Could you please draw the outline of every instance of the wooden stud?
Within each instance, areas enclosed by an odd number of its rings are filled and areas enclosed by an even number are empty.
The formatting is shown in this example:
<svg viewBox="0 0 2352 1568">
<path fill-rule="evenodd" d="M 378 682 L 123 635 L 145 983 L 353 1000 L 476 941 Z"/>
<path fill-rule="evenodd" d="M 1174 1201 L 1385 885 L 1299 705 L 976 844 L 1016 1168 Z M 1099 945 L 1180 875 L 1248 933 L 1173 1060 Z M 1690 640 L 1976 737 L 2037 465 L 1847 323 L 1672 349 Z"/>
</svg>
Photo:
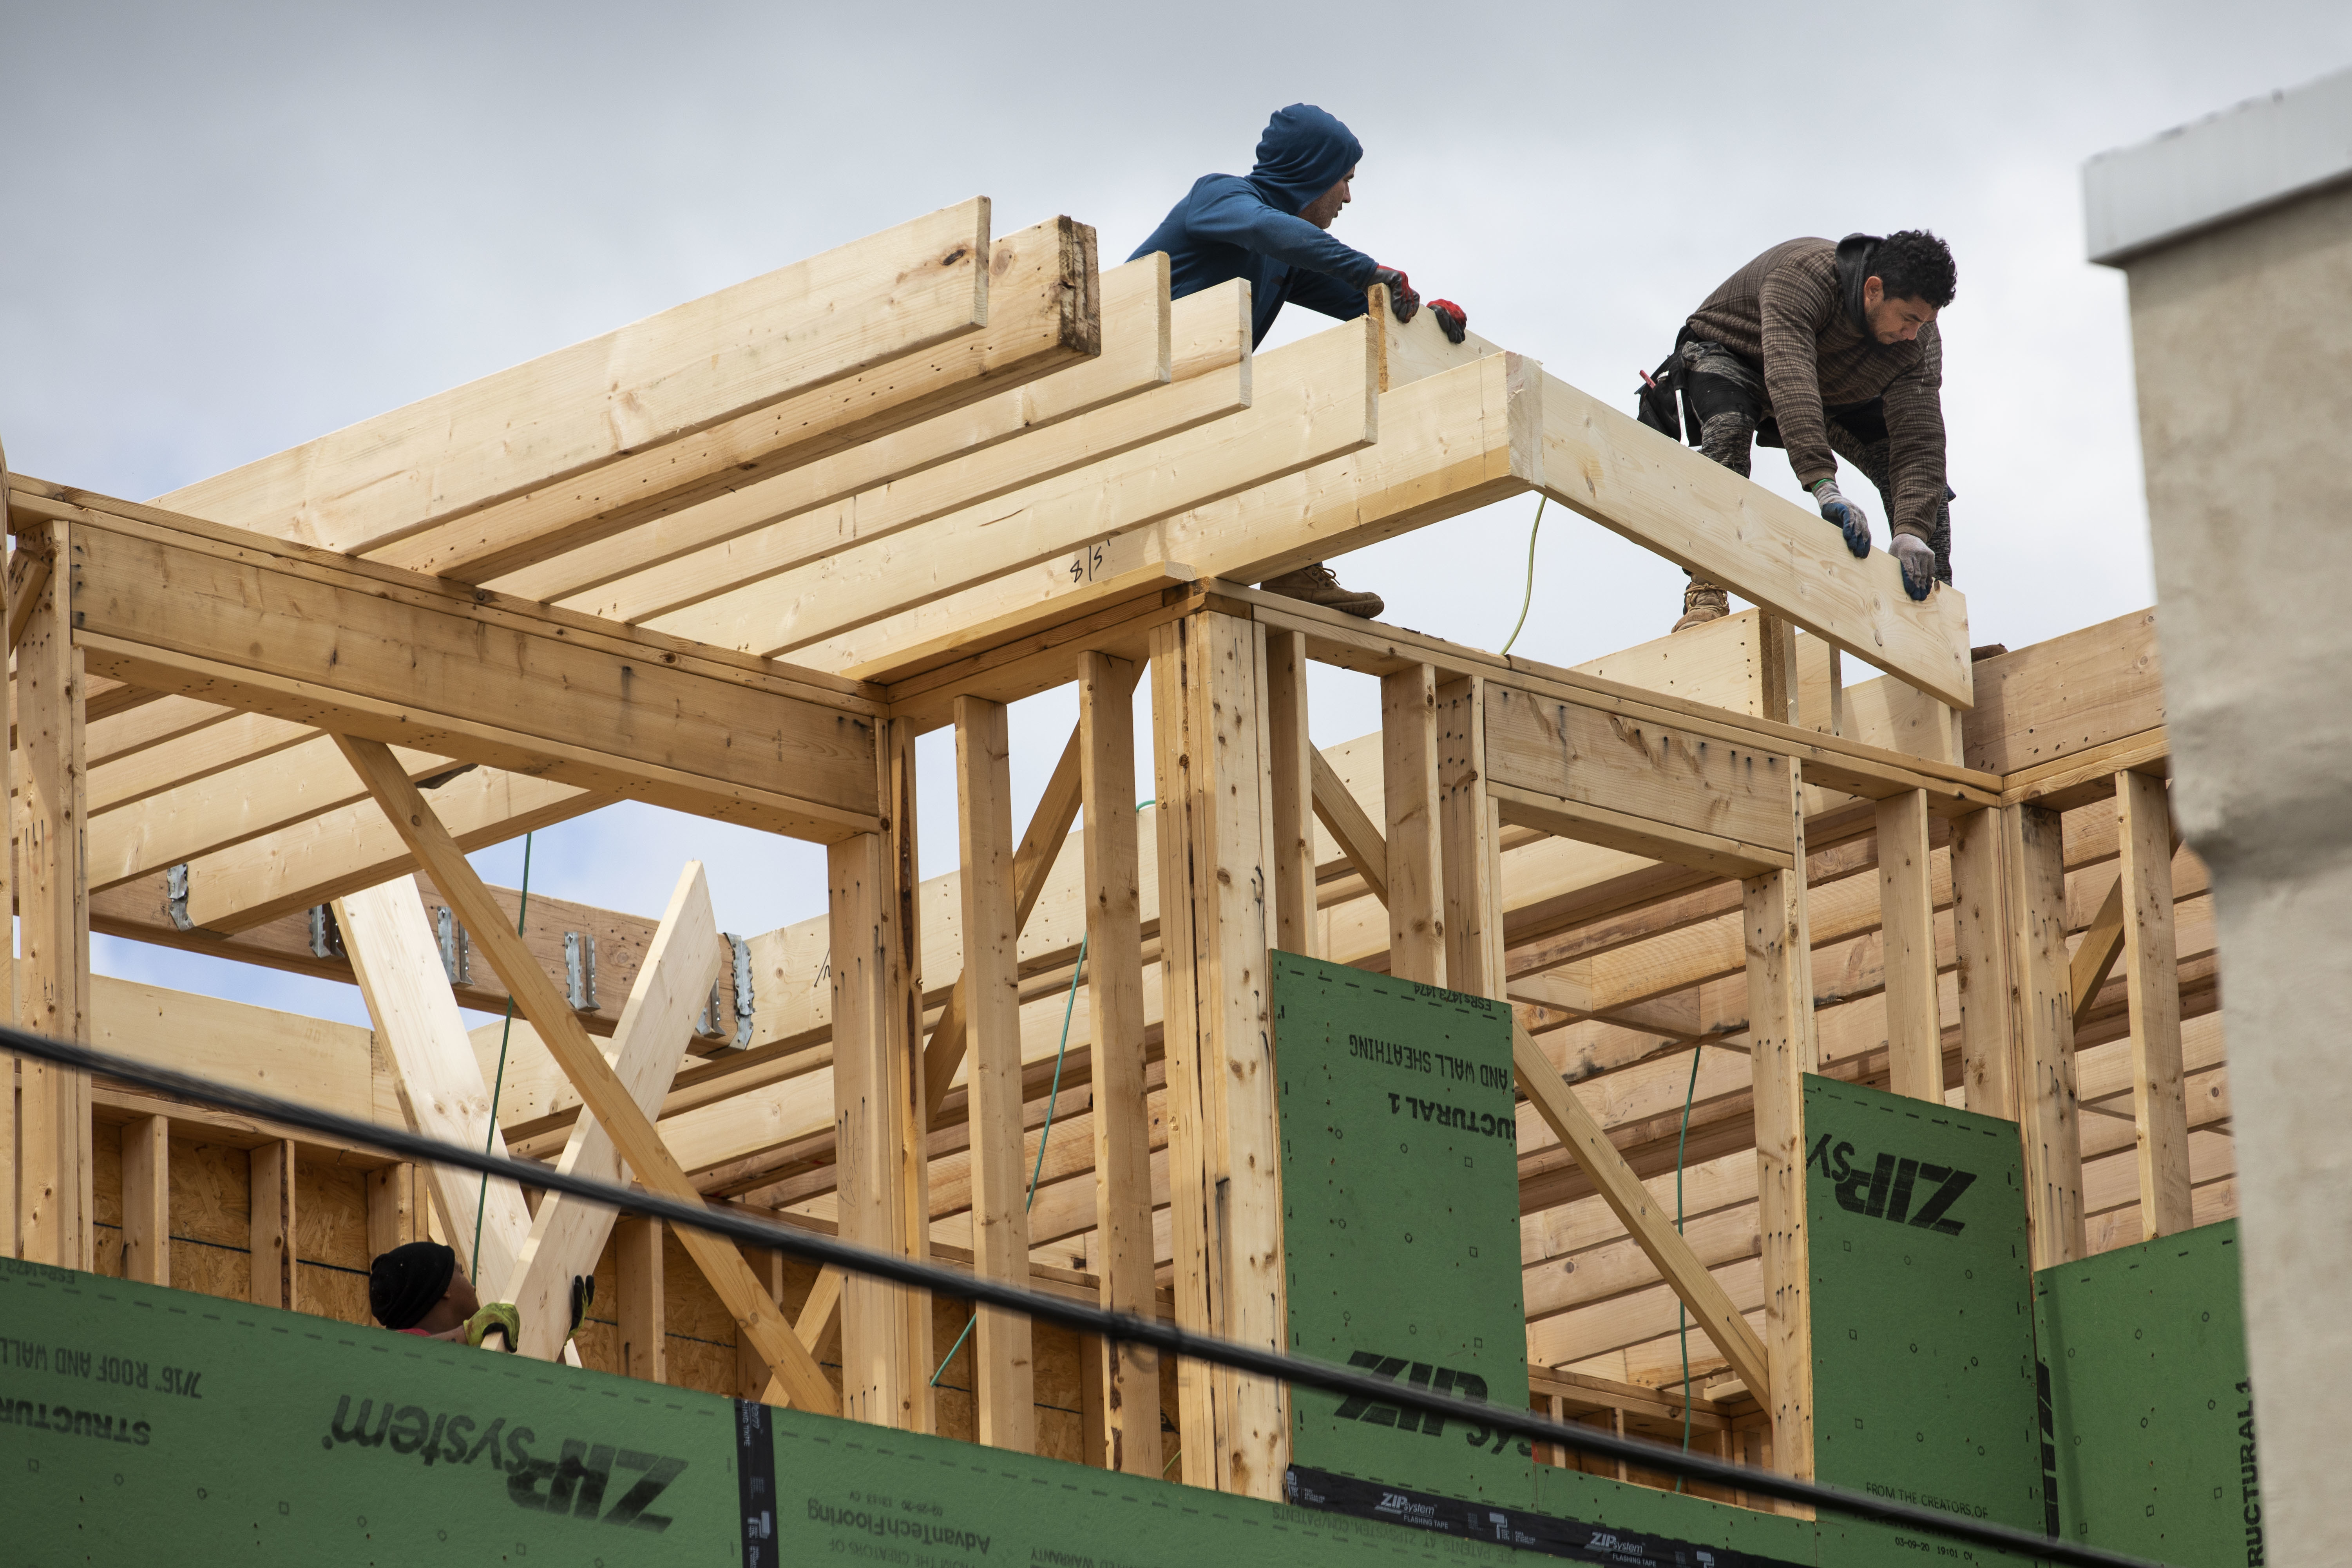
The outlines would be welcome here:
<svg viewBox="0 0 2352 1568">
<path fill-rule="evenodd" d="M 71 571 L 65 569 L 79 541 L 70 524 L 55 522 L 19 538 L 19 549 L 47 552 L 54 564 L 31 609 L 16 654 L 17 734 L 25 771 L 18 779 L 18 925 L 23 994 L 16 1014 L 19 1026 L 34 1032 L 79 1044 L 89 1043 L 89 936 L 85 830 L 84 659 L 72 639 Z M 88 1077 L 27 1059 L 17 1064 L 21 1113 L 18 1231 L 25 1259 L 85 1270 L 95 1260 Z"/>
<path fill-rule="evenodd" d="M 617 1305 L 619 1371 L 624 1375 L 659 1384 L 667 1382 L 666 1288 L 662 1221 L 658 1218 L 630 1217 L 617 1221 L 613 1236 Z"/>
<path fill-rule="evenodd" d="M 1957 961 L 1956 981 L 1960 1018 L 1962 1074 L 1967 1110 L 2008 1120 L 2020 1119 L 2020 1096 L 2014 1043 L 2018 1031 L 2014 961 L 2007 907 L 2001 816 L 1989 808 L 1953 821 L 1949 843 Z"/>
<path fill-rule="evenodd" d="M 1487 786 L 1485 748 L 1485 681 L 1464 676 L 1438 688 L 1444 919 L 1447 982 L 1453 988 L 1502 999 L 1505 974 L 1499 817 Z"/>
<path fill-rule="evenodd" d="M 1013 859 L 1015 936 L 1026 925 L 1078 813 L 1081 792 L 1080 734 L 1075 727 Z M 968 987 L 960 974 L 924 1051 L 923 1074 L 927 1124 L 937 1119 L 938 1110 L 963 1062 L 967 1048 Z"/>
<path fill-rule="evenodd" d="M 250 1188 L 249 1218 L 250 1300 L 260 1305 L 299 1311 L 294 1255 L 297 1233 L 297 1192 L 295 1146 L 290 1141 L 274 1141 L 251 1149 L 249 1155 Z"/>
<path fill-rule="evenodd" d="M 2127 880 L 2119 874 L 2076 946 L 2070 967 L 2074 1024 L 2080 1028 L 2096 1006 L 2099 995 L 2124 953 L 2126 941 L 2125 899 Z M 2168 831 L 2169 850 L 2177 852 L 2181 841 L 2176 822 Z"/>
<path fill-rule="evenodd" d="M 1749 1049 L 1752 1067 L 1769 1395 L 1756 1391 L 1772 1416 L 1776 1469 L 1809 1479 L 1813 1472 L 1812 1350 L 1802 1079 L 1818 1069 L 1818 1046 L 1813 1021 L 1810 930 L 1806 905 L 1802 789 L 1792 771 L 1789 794 L 1797 845 L 1793 868 L 1748 879 L 1744 883 Z"/>
<path fill-rule="evenodd" d="M 2129 913 L 2123 925 L 2142 1232 L 2148 1240 L 2193 1227 L 2174 914 L 2170 814 L 2165 780 L 2132 771 L 2116 779 L 2120 860 L 2118 886 L 2129 895 Z"/>
<path fill-rule="evenodd" d="M 1274 875 L 1276 946 L 1305 956 L 1316 955 L 1318 936 L 1314 769 L 1317 756 L 1308 731 L 1308 657 L 1305 634 L 1294 630 L 1267 633 L 1269 763 L 1275 819 L 1273 834 L 1276 853 Z"/>
<path fill-rule="evenodd" d="M 1875 812 L 1888 1046 L 1893 1092 L 1942 1104 L 1945 1089 L 1931 876 L 1928 800 L 1925 790 L 1911 790 L 1879 800 Z"/>
<path fill-rule="evenodd" d="M 490 1115 L 490 1090 L 442 969 L 436 935 L 413 877 L 404 877 L 336 901 L 332 908 L 354 973 L 376 1030 L 376 1040 L 392 1061 L 411 1126 L 426 1136 L 505 1156 L 506 1145 Z M 485 1182 L 477 1173 L 435 1165 L 425 1168 L 426 1180 L 454 1234 L 448 1242 L 458 1251 L 458 1262 L 486 1300 L 502 1300 L 532 1222 L 519 1186 L 509 1179 Z M 512 934 L 500 914 L 498 929 Z"/>
<path fill-rule="evenodd" d="M 1382 745 L 1391 944 L 1390 973 L 1397 977 L 1438 986 L 1446 985 L 1446 943 L 1441 859 L 1441 813 L 1434 669 L 1419 664 L 1382 677 Z"/>
<path fill-rule="evenodd" d="M 1759 616 L 1760 694 L 1759 716 L 1790 725 L 1800 725 L 1800 680 L 1793 624 L 1784 619 L 1767 613 Z"/>
<path fill-rule="evenodd" d="M 1275 850 L 1263 693 L 1266 685 L 1264 629 L 1250 622 L 1207 611 L 1153 629 L 1152 647 L 1160 833 L 1161 935 L 1176 1312 L 1179 1322 L 1272 1350 L 1287 1344 L 1276 1103 L 1267 964 L 1272 932 L 1265 892 Z M 1281 1498 L 1290 1454 L 1287 1403 L 1281 1385 L 1181 1362 L 1178 1376 L 1183 1479 L 1192 1484 L 1271 1500 Z"/>
<path fill-rule="evenodd" d="M 693 1034 L 693 1019 L 708 1002 L 709 988 L 730 953 L 717 926 L 701 862 L 688 862 L 637 973 L 611 1043 L 611 1065 L 642 1113 L 656 1115 Z M 553 1193 L 541 1202 L 515 1260 L 505 1297 L 518 1307 L 524 1323 L 520 1353 L 544 1361 L 557 1358 L 568 1342 L 570 1292 L 573 1278 L 593 1272 L 614 1218 L 612 1208 Z M 624 1168 L 611 1135 L 589 1114 L 577 1118 L 556 1166 L 560 1172 L 615 1184 L 624 1179 Z"/>
<path fill-rule="evenodd" d="M 339 737 L 351 761 L 466 927 L 483 957 L 505 981 L 519 1008 L 647 1190 L 687 1202 L 700 1202 L 700 1195 L 573 1013 L 561 992 L 516 935 L 477 873 L 383 744 L 359 737 Z M 786 1380 L 794 1406 L 832 1415 L 840 1407 L 835 1390 L 751 1275 L 732 1242 L 687 1228 L 680 1239 L 742 1331 L 753 1334 L 760 1351 Z"/>
<path fill-rule="evenodd" d="M 419 1168 L 403 1162 L 367 1172 L 366 1191 L 369 1253 L 372 1260 L 396 1248 L 425 1237 L 425 1213 L 429 1202 L 421 1195 Z"/>
<path fill-rule="evenodd" d="M 1079 1462 L 1096 1468 L 1117 1468 L 1106 1462 L 1111 1453 L 1106 1391 L 1109 1372 L 1107 1364 L 1111 1348 L 1099 1335 L 1077 1334 L 1080 1432 Z"/>
<path fill-rule="evenodd" d="M 1027 1284 L 1029 1256 L 1026 1191 L 1029 1176 L 1023 1113 L 1019 984 L 1006 709 L 999 703 L 961 695 L 955 704 L 965 986 L 970 1010 L 970 1091 L 975 1276 L 1018 1285 Z M 1030 1323 L 1020 1313 L 982 1306 L 973 1336 L 977 1431 L 982 1443 L 1029 1453 L 1034 1448 L 1034 1382 Z"/>
<path fill-rule="evenodd" d="M 2015 1052 L 2032 1265 L 2037 1270 L 2083 1257 L 2085 1245 L 2079 1116 L 2074 1082 L 2072 979 L 2067 946 L 2061 814 L 2037 806 L 2000 807 L 2011 963 L 2017 996 Z"/>
<path fill-rule="evenodd" d="M 1139 670 L 1131 663 L 1087 651 L 1079 664 L 1080 727 L 1084 772 L 1086 945 L 1094 1097 L 1093 1127 L 1100 1305 L 1150 1319 L 1155 1312 L 1156 1279 L 1141 945 L 1140 873 L 1131 696 Z M 1121 1342 L 1100 1344 L 1103 1448 L 1087 1449 L 1087 1461 L 1129 1474 L 1160 1474 L 1159 1358 L 1152 1348 Z"/>
<path fill-rule="evenodd" d="M 838 1211 L 843 1239 L 913 1259 L 929 1257 L 928 1174 L 922 1100 L 919 946 L 916 931 L 915 775 L 912 727 L 893 719 L 878 740 L 890 831 L 850 841 L 829 850 L 831 967 Z M 934 1361 L 929 1295 L 853 1275 L 840 1284 L 844 1409 L 851 1417 L 907 1430 L 929 1431 L 934 1423 L 930 1384 Z"/>
<path fill-rule="evenodd" d="M 123 1234 L 123 1277 L 159 1286 L 170 1285 L 169 1122 L 163 1115 L 147 1115 L 125 1123 L 121 1129 Z"/>
</svg>

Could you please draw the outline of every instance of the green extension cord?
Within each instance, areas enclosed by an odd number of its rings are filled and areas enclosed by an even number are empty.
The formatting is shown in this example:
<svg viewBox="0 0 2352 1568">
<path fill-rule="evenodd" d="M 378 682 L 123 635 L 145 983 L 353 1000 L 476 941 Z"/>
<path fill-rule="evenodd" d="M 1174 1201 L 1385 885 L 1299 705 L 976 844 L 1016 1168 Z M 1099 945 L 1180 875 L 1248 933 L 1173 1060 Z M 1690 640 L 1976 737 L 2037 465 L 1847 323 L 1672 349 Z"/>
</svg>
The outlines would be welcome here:
<svg viewBox="0 0 2352 1568">
<path fill-rule="evenodd" d="M 1539 496 L 1538 506 L 1529 537 L 1528 571 L 1521 613 L 1510 635 L 1498 652 L 1507 655 L 1523 627 L 1531 605 L 1535 552 L 1541 517 L 1548 497 Z"/>
<path fill-rule="evenodd" d="M 486 1137 L 485 1154 L 494 1152 L 499 1134 L 498 1114 L 515 1004 L 511 993 L 508 1001 L 489 1116 L 489 1131 Z M 484 1173 L 478 1191 L 477 1219 L 470 1259 L 472 1273 L 479 1285 L 479 1242 L 487 1192 L 488 1172 Z M 527 916 L 532 833 L 526 836 L 517 934 L 522 936 Z"/>
</svg>

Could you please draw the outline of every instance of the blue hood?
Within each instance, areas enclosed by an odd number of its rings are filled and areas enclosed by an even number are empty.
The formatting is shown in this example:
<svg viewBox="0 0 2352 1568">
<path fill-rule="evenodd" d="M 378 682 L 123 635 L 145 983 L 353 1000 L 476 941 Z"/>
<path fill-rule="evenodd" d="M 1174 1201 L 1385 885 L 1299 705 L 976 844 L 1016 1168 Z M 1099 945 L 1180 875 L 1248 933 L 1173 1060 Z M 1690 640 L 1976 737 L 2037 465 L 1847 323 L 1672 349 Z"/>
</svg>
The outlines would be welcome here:
<svg viewBox="0 0 2352 1568">
<path fill-rule="evenodd" d="M 1362 145 L 1344 123 L 1318 107 L 1298 102 L 1278 110 L 1270 120 L 1256 148 L 1256 162 L 1248 178 L 1274 205 L 1294 215 L 1321 195 L 1361 161 Z"/>
</svg>

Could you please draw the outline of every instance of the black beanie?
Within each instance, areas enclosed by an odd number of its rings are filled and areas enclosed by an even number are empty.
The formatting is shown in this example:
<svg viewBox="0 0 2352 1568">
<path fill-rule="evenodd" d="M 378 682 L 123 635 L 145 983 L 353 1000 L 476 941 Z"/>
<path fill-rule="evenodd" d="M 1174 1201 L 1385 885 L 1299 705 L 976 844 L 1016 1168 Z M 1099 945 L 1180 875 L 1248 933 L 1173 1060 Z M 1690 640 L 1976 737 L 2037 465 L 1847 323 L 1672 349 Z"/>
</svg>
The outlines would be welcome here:
<svg viewBox="0 0 2352 1568">
<path fill-rule="evenodd" d="M 371 1269 L 369 1292 L 372 1313 L 383 1326 L 395 1331 L 408 1329 L 422 1320 L 445 1295 L 456 1271 L 456 1254 L 450 1247 L 428 1240 L 404 1244 L 375 1258 Z"/>
</svg>

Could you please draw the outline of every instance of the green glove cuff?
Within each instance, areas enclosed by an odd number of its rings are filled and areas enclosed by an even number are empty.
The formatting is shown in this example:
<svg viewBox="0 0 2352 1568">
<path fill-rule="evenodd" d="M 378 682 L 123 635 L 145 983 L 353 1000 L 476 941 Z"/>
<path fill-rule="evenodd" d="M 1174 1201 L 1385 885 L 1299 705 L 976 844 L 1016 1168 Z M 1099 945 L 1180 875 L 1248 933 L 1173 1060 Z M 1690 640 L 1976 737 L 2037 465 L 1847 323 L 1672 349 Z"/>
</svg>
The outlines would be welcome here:
<svg viewBox="0 0 2352 1568">
<path fill-rule="evenodd" d="M 481 1348 L 488 1334 L 497 1333 L 504 1338 L 504 1350 L 511 1354 L 518 1350 L 520 1334 L 520 1314 L 513 1303 L 497 1302 L 483 1305 L 466 1323 L 467 1342 L 471 1348 Z"/>
</svg>

